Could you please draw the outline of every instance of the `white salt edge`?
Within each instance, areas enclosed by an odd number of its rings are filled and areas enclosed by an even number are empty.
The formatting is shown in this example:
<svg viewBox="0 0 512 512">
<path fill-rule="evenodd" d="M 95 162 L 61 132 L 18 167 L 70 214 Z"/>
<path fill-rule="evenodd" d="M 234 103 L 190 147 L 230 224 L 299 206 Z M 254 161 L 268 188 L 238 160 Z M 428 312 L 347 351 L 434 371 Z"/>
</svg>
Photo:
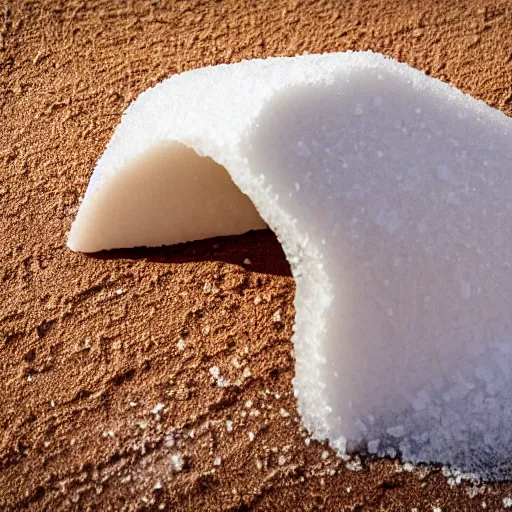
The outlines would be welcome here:
<svg viewBox="0 0 512 512">
<path fill-rule="evenodd" d="M 68 239 L 70 249 L 86 252 L 121 247 L 166 245 L 206 237 L 239 233 L 270 226 L 280 239 L 296 281 L 294 341 L 296 360 L 295 394 L 302 420 L 315 439 L 327 439 L 340 452 L 378 448 L 379 454 L 399 453 L 405 462 L 438 462 L 487 479 L 511 479 L 512 437 L 512 406 L 508 391 L 512 382 L 512 222 L 512 121 L 500 112 L 423 73 L 372 52 L 362 52 L 254 60 L 191 71 L 170 78 L 142 94 L 130 105 L 94 172 Z"/>
</svg>

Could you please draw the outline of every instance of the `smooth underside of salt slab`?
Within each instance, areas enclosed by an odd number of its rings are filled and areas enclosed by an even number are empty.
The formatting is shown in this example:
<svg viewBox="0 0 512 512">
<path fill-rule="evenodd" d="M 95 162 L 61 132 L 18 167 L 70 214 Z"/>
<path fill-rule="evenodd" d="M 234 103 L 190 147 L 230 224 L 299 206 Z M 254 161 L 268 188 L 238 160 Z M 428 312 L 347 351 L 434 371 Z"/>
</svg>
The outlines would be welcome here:
<svg viewBox="0 0 512 512">
<path fill-rule="evenodd" d="M 303 422 L 317 439 L 326 439 L 342 453 L 360 450 L 379 455 L 399 455 L 406 461 L 443 463 L 486 479 L 512 479 L 512 159 L 512 121 L 501 113 L 451 87 L 390 59 L 368 52 L 249 61 L 188 72 L 169 79 L 142 94 L 128 109 L 96 168 L 69 237 L 69 248 L 85 252 L 140 245 L 159 245 L 262 228 L 267 223 L 279 237 L 296 279 L 295 389 Z"/>
</svg>

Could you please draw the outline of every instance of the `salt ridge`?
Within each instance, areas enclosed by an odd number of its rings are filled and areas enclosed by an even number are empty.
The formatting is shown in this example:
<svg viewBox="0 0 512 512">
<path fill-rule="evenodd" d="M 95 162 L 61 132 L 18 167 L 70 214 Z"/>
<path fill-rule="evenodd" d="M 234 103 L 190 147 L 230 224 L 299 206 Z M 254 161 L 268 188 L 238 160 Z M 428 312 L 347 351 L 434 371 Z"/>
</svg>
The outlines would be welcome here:
<svg viewBox="0 0 512 512">
<path fill-rule="evenodd" d="M 327 439 L 341 453 L 367 450 L 378 455 L 400 455 L 404 461 L 442 463 L 486 479 L 512 478 L 512 406 L 508 391 L 512 382 L 512 287 L 511 266 L 512 121 L 501 113 L 451 87 L 412 68 L 371 52 L 257 60 L 196 70 L 174 76 L 140 95 L 128 109 L 94 172 L 67 242 L 71 249 L 85 252 L 141 245 L 162 245 L 211 236 L 240 233 L 269 225 L 278 235 L 296 280 L 295 391 L 302 420 L 316 439 Z"/>
</svg>

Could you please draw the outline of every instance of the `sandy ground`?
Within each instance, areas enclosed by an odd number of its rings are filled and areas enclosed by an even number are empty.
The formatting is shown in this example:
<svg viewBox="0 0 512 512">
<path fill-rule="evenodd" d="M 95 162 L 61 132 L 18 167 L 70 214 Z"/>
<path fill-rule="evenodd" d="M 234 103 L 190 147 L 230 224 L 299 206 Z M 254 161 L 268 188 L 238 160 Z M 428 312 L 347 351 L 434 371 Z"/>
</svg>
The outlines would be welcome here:
<svg viewBox="0 0 512 512">
<path fill-rule="evenodd" d="M 125 250 L 88 257 L 65 249 L 66 235 L 93 168 L 126 107 L 140 92 L 171 74 L 198 67 L 256 57 L 369 48 L 405 61 L 512 115 L 512 2 L 458 1 L 225 1 L 58 1 L 0 0 L 0 510 L 180 510 L 209 511 L 318 510 L 341 511 L 411 510 L 426 511 L 503 510 L 503 497 L 512 496 L 512 485 L 455 485 L 436 468 L 406 471 L 393 460 L 342 462 L 325 446 L 310 440 L 301 428 L 292 391 L 294 364 L 292 344 L 294 282 L 279 244 L 270 230 L 155 250 Z M 216 367 L 226 386 L 218 386 Z"/>
</svg>

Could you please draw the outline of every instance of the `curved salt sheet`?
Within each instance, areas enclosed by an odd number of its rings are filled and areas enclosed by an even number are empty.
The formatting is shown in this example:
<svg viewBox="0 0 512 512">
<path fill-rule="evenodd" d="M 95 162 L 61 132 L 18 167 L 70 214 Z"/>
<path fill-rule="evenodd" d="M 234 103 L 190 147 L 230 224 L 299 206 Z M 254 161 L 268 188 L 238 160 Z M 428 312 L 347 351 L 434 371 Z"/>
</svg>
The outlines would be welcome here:
<svg viewBox="0 0 512 512">
<path fill-rule="evenodd" d="M 226 168 L 235 184 L 252 200 L 262 218 L 278 235 L 296 278 L 295 389 L 303 422 L 317 439 L 327 439 L 342 454 L 358 450 L 380 455 L 396 455 L 413 462 L 439 462 L 486 479 L 512 479 L 512 121 L 501 113 L 443 83 L 395 61 L 370 53 L 346 53 L 250 61 L 198 70 L 174 76 L 140 95 L 127 111 L 96 168 L 69 237 L 69 247 L 84 252 L 139 245 L 158 245 L 260 228 L 264 225 L 246 198 L 230 182 L 220 166 Z M 205 203 L 208 215 L 200 215 Z"/>
</svg>

